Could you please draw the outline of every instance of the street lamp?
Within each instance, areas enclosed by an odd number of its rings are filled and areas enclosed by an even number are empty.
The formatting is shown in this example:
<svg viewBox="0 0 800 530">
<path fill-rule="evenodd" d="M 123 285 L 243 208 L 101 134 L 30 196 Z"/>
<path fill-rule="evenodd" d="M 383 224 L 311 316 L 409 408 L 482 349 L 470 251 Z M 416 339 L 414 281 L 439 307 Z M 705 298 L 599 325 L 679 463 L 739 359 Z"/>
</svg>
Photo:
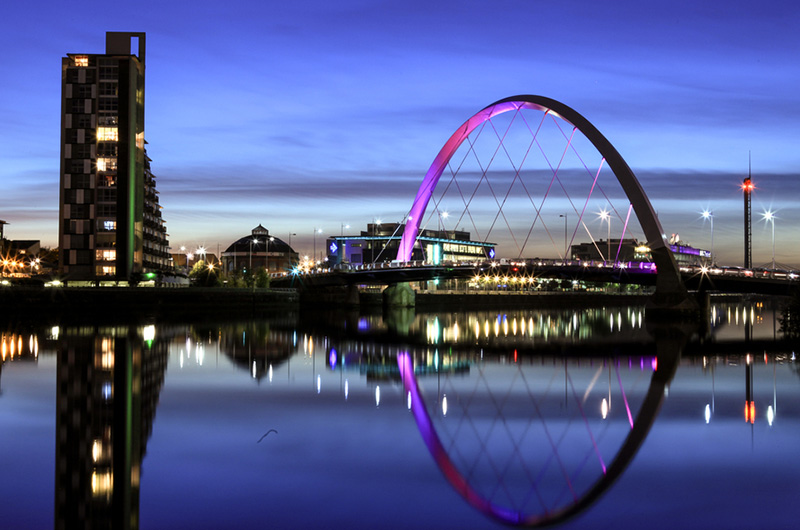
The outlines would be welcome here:
<svg viewBox="0 0 800 530">
<path fill-rule="evenodd" d="M 606 221 L 608 225 L 607 234 L 607 250 L 606 261 L 610 261 L 610 230 L 611 216 L 608 210 L 604 209 L 598 213 L 602 223 L 602 221 Z"/>
<path fill-rule="evenodd" d="M 775 256 L 775 220 L 776 216 L 771 210 L 767 210 L 762 214 L 762 218 L 767 222 L 771 223 L 772 235 L 772 270 L 774 271 L 776 267 Z"/>
<path fill-rule="evenodd" d="M 266 246 L 267 244 L 266 264 L 266 268 L 268 274 L 270 269 L 269 266 L 269 247 L 271 242 L 274 242 L 275 238 L 274 236 L 270 236 L 267 240 Z"/>
<path fill-rule="evenodd" d="M 250 240 L 249 264 L 249 267 L 248 267 L 251 277 L 253 276 L 252 265 L 252 252 L 253 244 L 254 244 L 258 245 L 259 241 L 255 236 L 254 238 Z"/>
<path fill-rule="evenodd" d="M 560 218 L 564 217 L 564 239 L 565 247 L 564 260 L 565 264 L 566 264 L 568 252 L 567 230 L 568 218 L 568 214 L 564 213 L 566 214 L 559 215 Z"/>
<path fill-rule="evenodd" d="M 708 220 L 710 222 L 711 238 L 711 262 L 713 265 L 714 259 L 714 231 L 713 216 L 713 212 L 707 210 L 702 211 L 702 216 L 704 220 Z"/>
<path fill-rule="evenodd" d="M 313 234 L 314 237 L 313 242 L 313 250 L 312 261 L 316 262 L 317 258 L 316 251 L 316 237 L 317 233 L 322 233 L 322 229 L 320 228 L 315 228 Z"/>
</svg>

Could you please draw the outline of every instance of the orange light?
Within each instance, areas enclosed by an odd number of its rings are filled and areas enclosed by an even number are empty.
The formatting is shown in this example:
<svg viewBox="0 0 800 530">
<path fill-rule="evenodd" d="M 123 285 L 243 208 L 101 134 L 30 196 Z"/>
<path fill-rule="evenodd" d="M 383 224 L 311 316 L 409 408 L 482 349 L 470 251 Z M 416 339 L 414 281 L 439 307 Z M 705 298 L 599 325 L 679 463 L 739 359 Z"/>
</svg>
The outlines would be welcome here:
<svg viewBox="0 0 800 530">
<path fill-rule="evenodd" d="M 514 351 L 514 362 L 516 363 L 518 358 L 518 354 L 516 348 Z"/>
<path fill-rule="evenodd" d="M 744 410 L 745 420 L 746 424 L 748 422 L 754 424 L 756 412 L 755 405 L 754 401 L 746 401 Z"/>
</svg>

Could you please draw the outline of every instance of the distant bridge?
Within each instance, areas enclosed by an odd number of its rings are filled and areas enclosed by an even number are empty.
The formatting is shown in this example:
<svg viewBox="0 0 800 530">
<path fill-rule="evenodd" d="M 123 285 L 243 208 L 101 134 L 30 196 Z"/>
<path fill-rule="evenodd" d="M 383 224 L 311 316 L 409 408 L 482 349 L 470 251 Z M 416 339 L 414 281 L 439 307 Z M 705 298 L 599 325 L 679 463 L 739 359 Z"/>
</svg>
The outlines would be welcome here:
<svg viewBox="0 0 800 530">
<path fill-rule="evenodd" d="M 498 285 L 507 290 L 541 290 L 541 280 L 561 280 L 581 282 L 616 283 L 629 285 L 656 286 L 658 274 L 655 264 L 650 262 L 635 262 L 613 263 L 584 261 L 534 260 L 503 260 L 433 265 L 422 262 L 383 262 L 356 266 L 341 270 L 319 269 L 273 274 L 271 284 L 276 287 L 288 287 L 317 288 L 358 285 L 387 285 L 399 283 L 464 278 L 488 285 L 490 290 L 498 290 Z M 680 267 L 680 277 L 687 289 L 747 294 L 788 295 L 793 287 L 800 285 L 800 276 L 793 272 L 745 269 L 737 267 L 693 267 Z"/>
<path fill-rule="evenodd" d="M 520 279 L 526 279 L 529 290 L 540 278 L 647 285 L 655 287 L 650 306 L 670 312 L 694 314 L 698 308 L 688 289 L 785 295 L 795 279 L 789 275 L 727 268 L 679 268 L 657 215 L 637 177 L 613 145 L 588 120 L 567 105 L 543 96 L 519 95 L 494 102 L 467 119 L 446 141 L 425 175 L 409 211 L 398 225 L 403 227 L 394 262 L 360 266 L 346 270 L 311 270 L 291 276 L 273 278 L 273 285 L 316 287 L 379 284 L 388 285 L 425 280 L 473 277 L 485 283 L 509 281 L 520 290 L 526 288 Z M 439 232 L 471 230 L 477 241 L 497 240 L 501 230 L 509 250 L 502 250 L 502 255 L 517 254 L 512 260 L 494 260 L 493 250 L 487 257 L 493 261 L 438 263 L 444 248 L 419 238 L 428 225 L 437 227 Z M 572 244 L 587 237 L 595 254 L 600 262 L 577 262 L 570 259 Z M 652 263 L 639 261 L 625 262 L 630 257 L 622 256 L 623 241 L 634 239 L 645 248 L 635 260 L 646 254 Z M 533 254 L 560 256 L 555 260 L 527 260 L 522 256 Z M 411 260 L 418 255 L 428 256 L 427 264 Z"/>
</svg>

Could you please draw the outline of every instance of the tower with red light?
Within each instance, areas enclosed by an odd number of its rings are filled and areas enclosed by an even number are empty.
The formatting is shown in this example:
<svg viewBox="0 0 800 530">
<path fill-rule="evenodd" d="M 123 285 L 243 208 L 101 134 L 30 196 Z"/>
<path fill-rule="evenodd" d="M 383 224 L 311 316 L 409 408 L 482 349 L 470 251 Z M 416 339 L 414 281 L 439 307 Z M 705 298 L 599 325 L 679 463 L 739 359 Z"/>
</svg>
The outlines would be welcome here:
<svg viewBox="0 0 800 530">
<path fill-rule="evenodd" d="M 749 175 L 745 178 L 741 187 L 744 193 L 744 267 L 748 269 L 752 268 L 752 256 L 751 237 L 752 233 L 751 228 L 751 194 L 754 186 Z"/>
</svg>

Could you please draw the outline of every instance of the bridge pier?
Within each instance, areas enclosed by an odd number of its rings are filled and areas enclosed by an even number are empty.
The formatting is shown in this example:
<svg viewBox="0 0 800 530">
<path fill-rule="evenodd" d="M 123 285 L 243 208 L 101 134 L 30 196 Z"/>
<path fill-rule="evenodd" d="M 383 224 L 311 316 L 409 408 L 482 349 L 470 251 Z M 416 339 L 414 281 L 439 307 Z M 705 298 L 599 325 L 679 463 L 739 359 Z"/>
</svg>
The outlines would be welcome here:
<svg viewBox="0 0 800 530">
<path fill-rule="evenodd" d="M 415 292 L 408 283 L 398 283 L 396 284 L 391 284 L 382 292 L 384 307 L 394 308 L 399 307 L 405 307 L 407 308 L 415 306 Z"/>
</svg>

